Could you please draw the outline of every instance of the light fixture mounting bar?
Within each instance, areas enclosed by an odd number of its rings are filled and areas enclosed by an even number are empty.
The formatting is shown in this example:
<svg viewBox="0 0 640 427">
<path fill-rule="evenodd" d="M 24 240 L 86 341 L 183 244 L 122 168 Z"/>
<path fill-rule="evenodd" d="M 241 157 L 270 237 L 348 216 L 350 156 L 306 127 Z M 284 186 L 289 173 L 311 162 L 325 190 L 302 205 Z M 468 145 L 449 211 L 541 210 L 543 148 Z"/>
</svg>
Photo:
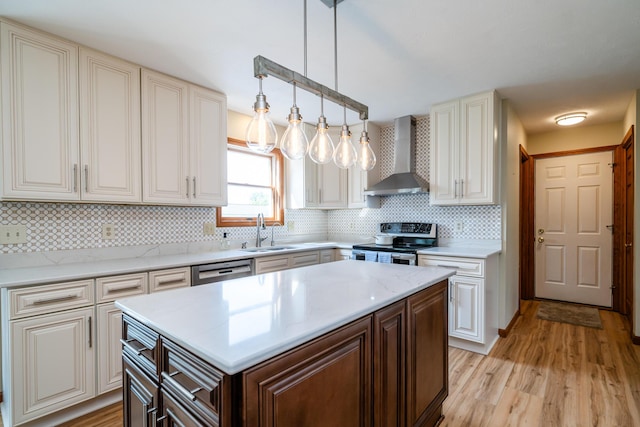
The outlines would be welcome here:
<svg viewBox="0 0 640 427">
<path fill-rule="evenodd" d="M 321 2 L 325 4 L 327 7 L 332 8 L 334 7 L 334 0 L 321 0 Z M 344 0 L 335 0 L 335 5 L 339 4 Z"/>
<path fill-rule="evenodd" d="M 290 84 L 296 83 L 297 87 L 320 96 L 321 94 L 327 99 L 339 105 L 345 106 L 350 109 L 358 113 L 360 120 L 368 120 L 368 107 L 365 105 L 328 87 L 314 81 L 300 74 L 264 57 L 259 55 L 254 58 L 254 76 L 257 78 L 271 76 L 275 77 Z"/>
</svg>

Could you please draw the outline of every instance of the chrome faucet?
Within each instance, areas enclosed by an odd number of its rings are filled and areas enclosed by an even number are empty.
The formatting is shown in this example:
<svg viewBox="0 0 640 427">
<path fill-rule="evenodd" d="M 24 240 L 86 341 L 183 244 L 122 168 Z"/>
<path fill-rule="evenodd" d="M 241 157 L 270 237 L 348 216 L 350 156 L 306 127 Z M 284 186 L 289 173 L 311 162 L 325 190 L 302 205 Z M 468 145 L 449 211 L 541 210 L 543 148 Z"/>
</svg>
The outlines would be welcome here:
<svg viewBox="0 0 640 427">
<path fill-rule="evenodd" d="M 271 246 L 274 246 L 275 243 L 274 238 L 274 226 L 279 225 L 277 226 L 281 226 L 283 225 L 278 222 L 274 222 L 271 227 Z"/>
<path fill-rule="evenodd" d="M 268 238 L 266 237 L 262 238 L 260 234 L 260 229 L 265 230 L 266 228 L 264 220 L 264 215 L 261 213 L 259 213 L 256 220 L 256 247 L 261 247 L 262 241 L 266 240 Z"/>
</svg>

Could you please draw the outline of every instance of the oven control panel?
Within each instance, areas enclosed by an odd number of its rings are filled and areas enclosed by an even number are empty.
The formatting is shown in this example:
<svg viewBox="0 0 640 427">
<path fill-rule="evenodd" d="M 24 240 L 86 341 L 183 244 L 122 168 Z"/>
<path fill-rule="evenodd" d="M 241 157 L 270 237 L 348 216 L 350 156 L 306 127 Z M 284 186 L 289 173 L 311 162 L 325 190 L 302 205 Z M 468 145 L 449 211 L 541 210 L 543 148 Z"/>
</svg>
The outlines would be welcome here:
<svg viewBox="0 0 640 427">
<path fill-rule="evenodd" d="M 437 237 L 437 225 L 432 223 L 394 222 L 392 223 L 380 223 L 380 232 L 390 234 L 420 235 L 433 238 Z"/>
</svg>

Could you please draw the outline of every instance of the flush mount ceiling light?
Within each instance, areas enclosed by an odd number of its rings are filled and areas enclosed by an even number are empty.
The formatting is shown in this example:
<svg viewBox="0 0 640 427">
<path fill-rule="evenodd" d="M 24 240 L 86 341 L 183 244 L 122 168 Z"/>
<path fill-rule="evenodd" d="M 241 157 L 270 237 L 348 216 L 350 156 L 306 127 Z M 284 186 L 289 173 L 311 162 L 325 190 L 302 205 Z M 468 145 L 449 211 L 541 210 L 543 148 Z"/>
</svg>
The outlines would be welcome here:
<svg viewBox="0 0 640 427">
<path fill-rule="evenodd" d="M 569 126 L 574 125 L 580 123 L 585 120 L 587 116 L 587 112 L 576 112 L 572 113 L 566 114 L 556 117 L 555 120 L 556 124 L 562 126 Z"/>
<path fill-rule="evenodd" d="M 375 165 L 376 159 L 368 143 L 368 137 L 361 141 L 361 149 L 356 151 L 351 142 L 351 133 L 346 123 L 346 108 L 358 112 L 360 120 L 367 121 L 369 107 L 338 92 L 337 77 L 337 4 L 344 0 L 321 0 L 326 6 L 334 8 L 334 52 L 335 90 L 307 78 L 307 15 L 306 0 L 304 0 L 304 75 L 300 74 L 262 56 L 255 56 L 254 61 L 254 76 L 259 79 L 260 87 L 254 106 L 255 115 L 247 127 L 246 144 L 252 150 L 263 153 L 269 152 L 277 146 L 277 131 L 268 115 L 269 106 L 262 91 L 262 81 L 265 77 L 272 76 L 294 86 L 294 100 L 288 120 L 289 124 L 281 143 L 281 149 L 286 158 L 293 160 L 301 159 L 308 153 L 313 162 L 323 164 L 333 160 L 337 166 L 344 169 L 357 164 L 364 170 L 371 170 Z M 321 96 L 321 112 L 316 129 L 316 133 L 310 145 L 300 127 L 302 117 L 295 102 L 295 91 L 296 87 Z M 325 98 L 345 108 L 345 119 L 342 127 L 340 143 L 336 149 L 327 133 L 327 123 L 322 111 L 322 103 Z M 358 153 L 363 153 L 366 158 L 358 160 Z"/>
</svg>

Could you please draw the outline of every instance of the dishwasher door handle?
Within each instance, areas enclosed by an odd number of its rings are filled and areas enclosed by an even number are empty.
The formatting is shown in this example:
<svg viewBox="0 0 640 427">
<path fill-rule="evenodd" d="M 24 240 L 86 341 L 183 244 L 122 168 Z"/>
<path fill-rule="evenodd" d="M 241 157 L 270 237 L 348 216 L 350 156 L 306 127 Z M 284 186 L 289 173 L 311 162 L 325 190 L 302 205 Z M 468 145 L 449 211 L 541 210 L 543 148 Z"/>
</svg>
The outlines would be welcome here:
<svg viewBox="0 0 640 427">
<path fill-rule="evenodd" d="M 207 279 L 219 277 L 231 274 L 244 273 L 251 273 L 251 266 L 241 266 L 243 267 L 229 268 L 217 270 L 212 270 L 198 273 L 198 279 Z"/>
</svg>

